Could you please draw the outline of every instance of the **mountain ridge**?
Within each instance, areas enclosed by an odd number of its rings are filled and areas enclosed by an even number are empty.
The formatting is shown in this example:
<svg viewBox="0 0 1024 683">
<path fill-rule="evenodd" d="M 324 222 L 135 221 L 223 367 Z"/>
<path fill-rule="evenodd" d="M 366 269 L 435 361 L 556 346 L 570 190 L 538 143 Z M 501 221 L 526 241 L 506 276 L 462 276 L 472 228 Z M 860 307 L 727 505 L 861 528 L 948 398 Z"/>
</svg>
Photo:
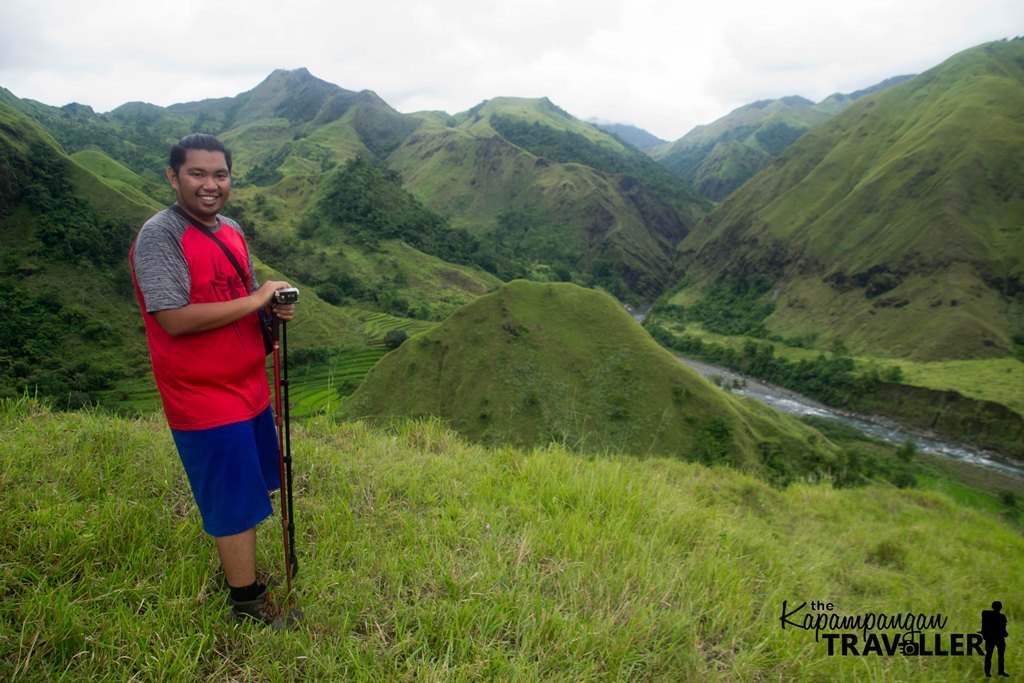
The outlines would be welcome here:
<svg viewBox="0 0 1024 683">
<path fill-rule="evenodd" d="M 867 96 L 803 136 L 774 162 L 717 207 L 680 245 L 680 268 L 716 280 L 735 281 L 761 274 L 773 283 L 773 314 L 765 321 L 769 329 L 789 335 L 816 334 L 827 344 L 842 339 L 849 347 L 916 359 L 964 358 L 1012 354 L 1021 323 L 1022 259 L 1019 225 L 1024 206 L 1024 191 L 1013 170 L 1024 147 L 1024 132 L 1015 112 L 1024 108 L 1024 40 L 986 44 L 961 53 L 913 79 Z"/>
<path fill-rule="evenodd" d="M 898 76 L 849 94 L 834 93 L 817 103 L 798 95 L 756 101 L 739 107 L 713 122 L 695 127 L 680 139 L 649 149 L 648 153 L 668 168 L 679 173 L 712 201 L 722 200 L 777 157 L 806 131 L 824 122 L 863 96 L 882 90 L 907 80 L 911 76 Z"/>
</svg>

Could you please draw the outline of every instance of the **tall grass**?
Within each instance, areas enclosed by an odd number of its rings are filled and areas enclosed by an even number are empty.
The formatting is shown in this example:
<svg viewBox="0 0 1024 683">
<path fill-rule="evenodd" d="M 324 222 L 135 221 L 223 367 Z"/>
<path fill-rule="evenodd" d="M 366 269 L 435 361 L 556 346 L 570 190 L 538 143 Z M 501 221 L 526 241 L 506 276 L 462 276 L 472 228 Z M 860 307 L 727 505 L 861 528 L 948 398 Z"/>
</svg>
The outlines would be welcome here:
<svg viewBox="0 0 1024 683">
<path fill-rule="evenodd" d="M 529 451 L 469 445 L 438 422 L 409 422 L 382 429 L 321 419 L 293 425 L 300 569 L 295 599 L 307 612 L 302 628 L 282 634 L 232 622 L 219 585 L 219 567 L 211 541 L 204 536 L 166 427 L 158 418 L 128 420 L 87 413 L 53 413 L 28 400 L 0 403 L 0 644 L 0 680 L 363 680 L 367 681 L 558 680 L 744 681 L 765 680 L 975 680 L 982 671 L 980 657 L 830 657 L 810 633 L 780 628 L 781 601 L 828 600 L 843 614 L 917 612 L 948 615 L 950 633 L 976 631 L 980 610 L 1000 598 L 1013 626 L 1024 616 L 1024 538 L 999 517 L 960 506 L 941 494 L 880 487 L 836 491 L 827 485 L 795 485 L 780 491 L 738 472 L 665 459 L 602 454 L 582 458 L 556 446 Z M 272 520 L 260 528 L 259 562 L 264 569 L 280 567 L 280 526 Z M 1022 648 L 1011 638 L 1008 671 L 1022 670 Z"/>
</svg>

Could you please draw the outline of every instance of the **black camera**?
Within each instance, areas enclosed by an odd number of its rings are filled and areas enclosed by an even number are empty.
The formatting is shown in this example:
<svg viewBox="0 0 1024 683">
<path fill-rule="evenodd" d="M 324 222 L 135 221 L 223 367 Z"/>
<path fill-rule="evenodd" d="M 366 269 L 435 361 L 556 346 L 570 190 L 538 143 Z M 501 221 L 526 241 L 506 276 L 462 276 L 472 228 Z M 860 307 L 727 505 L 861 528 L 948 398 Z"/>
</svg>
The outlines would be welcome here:
<svg viewBox="0 0 1024 683">
<path fill-rule="evenodd" d="M 274 303 L 281 304 L 294 304 L 298 302 L 299 298 L 299 290 L 293 287 L 291 288 L 283 288 L 274 291 Z"/>
</svg>

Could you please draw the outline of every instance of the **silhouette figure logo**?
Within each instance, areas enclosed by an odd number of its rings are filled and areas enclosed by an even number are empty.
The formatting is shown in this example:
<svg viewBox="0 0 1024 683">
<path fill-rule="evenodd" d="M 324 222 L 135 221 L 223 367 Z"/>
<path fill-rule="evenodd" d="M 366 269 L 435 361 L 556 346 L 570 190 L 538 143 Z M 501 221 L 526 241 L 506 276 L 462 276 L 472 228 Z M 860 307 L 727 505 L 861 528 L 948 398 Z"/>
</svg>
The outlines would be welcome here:
<svg viewBox="0 0 1024 683">
<path fill-rule="evenodd" d="M 991 605 L 992 609 L 982 611 L 981 620 L 981 632 L 985 645 L 985 657 L 984 666 L 986 676 L 991 677 L 991 668 L 993 653 L 997 653 L 998 675 L 1006 677 L 1010 676 L 1005 670 L 1004 659 L 1007 633 L 1007 617 L 1001 613 L 1002 605 L 1001 601 L 995 601 Z"/>
</svg>

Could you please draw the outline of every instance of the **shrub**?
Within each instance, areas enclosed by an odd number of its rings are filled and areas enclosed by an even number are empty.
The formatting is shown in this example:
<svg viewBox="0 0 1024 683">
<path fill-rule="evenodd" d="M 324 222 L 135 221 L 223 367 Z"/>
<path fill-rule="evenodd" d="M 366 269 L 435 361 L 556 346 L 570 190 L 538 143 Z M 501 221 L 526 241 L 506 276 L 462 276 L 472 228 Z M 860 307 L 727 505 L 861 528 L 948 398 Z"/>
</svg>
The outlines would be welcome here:
<svg viewBox="0 0 1024 683">
<path fill-rule="evenodd" d="M 390 350 L 396 349 L 408 339 L 408 334 L 403 330 L 395 329 L 389 331 L 383 336 L 383 345 Z"/>
</svg>

